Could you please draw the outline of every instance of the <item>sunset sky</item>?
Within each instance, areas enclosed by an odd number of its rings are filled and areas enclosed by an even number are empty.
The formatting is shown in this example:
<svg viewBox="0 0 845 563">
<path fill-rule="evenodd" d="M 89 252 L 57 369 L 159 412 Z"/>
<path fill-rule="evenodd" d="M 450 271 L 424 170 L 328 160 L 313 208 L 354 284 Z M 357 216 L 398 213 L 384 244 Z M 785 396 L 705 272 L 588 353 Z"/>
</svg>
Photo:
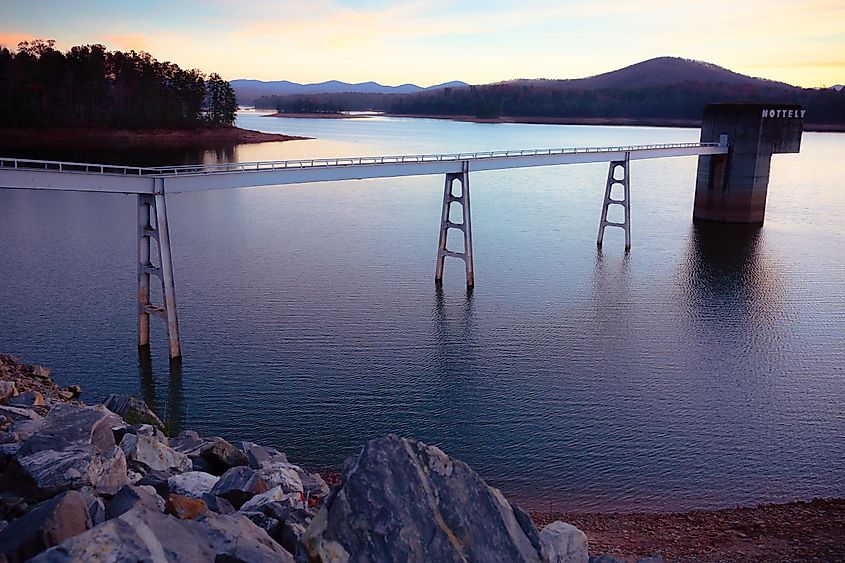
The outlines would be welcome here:
<svg viewBox="0 0 845 563">
<path fill-rule="evenodd" d="M 90 0 L 29 2 L 0 0 L 0 43 L 13 48 L 20 41 L 33 38 L 55 39 L 62 50 L 78 44 L 101 43 L 112 49 L 149 51 L 155 58 L 222 75 L 225 79 L 246 78 L 316 82 L 333 79 L 355 82 L 371 80 L 386 84 L 414 83 L 428 85 L 453 80 L 482 83 L 522 77 L 573 78 L 601 73 L 657 56 L 672 55 L 711 62 L 742 73 L 809 87 L 845 83 L 845 0 L 717 0 L 691 2 L 655 0 L 531 1 L 488 0 L 483 2 L 349 0 L 133 1 Z"/>
</svg>

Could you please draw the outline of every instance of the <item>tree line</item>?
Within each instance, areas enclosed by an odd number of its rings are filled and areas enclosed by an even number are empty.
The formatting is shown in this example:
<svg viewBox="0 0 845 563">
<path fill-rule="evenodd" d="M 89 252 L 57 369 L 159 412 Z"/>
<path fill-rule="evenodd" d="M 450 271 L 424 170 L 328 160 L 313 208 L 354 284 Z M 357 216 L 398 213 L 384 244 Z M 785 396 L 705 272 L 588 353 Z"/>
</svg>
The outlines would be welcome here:
<svg viewBox="0 0 845 563">
<path fill-rule="evenodd" d="M 64 53 L 56 49 L 54 40 L 21 42 L 15 51 L 0 46 L 0 127 L 98 127 L 131 129 L 229 127 L 234 124 L 237 107 L 234 89 L 216 73 L 206 76 L 198 70 L 184 70 L 174 63 L 157 61 L 149 53 L 132 51 L 110 51 L 100 44 L 76 46 Z"/>
<path fill-rule="evenodd" d="M 721 102 L 794 103 L 802 105 L 807 111 L 807 123 L 845 124 L 845 91 L 805 89 L 785 87 L 774 84 L 742 85 L 714 82 L 685 82 L 671 85 L 606 89 L 571 86 L 563 87 L 550 83 L 522 83 L 517 81 L 496 84 L 444 89 L 411 94 L 386 94 L 344 93 L 303 96 L 266 96 L 256 100 L 256 107 L 274 108 L 280 111 L 293 111 L 289 108 L 326 107 L 334 111 L 363 110 L 383 111 L 396 114 L 419 115 L 473 116 L 478 118 L 517 117 L 668 119 L 700 119 L 705 104 Z"/>
</svg>

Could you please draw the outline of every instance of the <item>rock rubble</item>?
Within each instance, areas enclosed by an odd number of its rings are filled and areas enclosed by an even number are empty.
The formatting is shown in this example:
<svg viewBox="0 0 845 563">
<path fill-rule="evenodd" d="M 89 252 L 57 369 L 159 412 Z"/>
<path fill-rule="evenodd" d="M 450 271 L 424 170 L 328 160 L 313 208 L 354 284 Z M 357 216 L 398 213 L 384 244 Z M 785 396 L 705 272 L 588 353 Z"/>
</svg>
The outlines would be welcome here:
<svg viewBox="0 0 845 563">
<path fill-rule="evenodd" d="M 539 532 L 527 514 L 463 463 L 431 445 L 393 435 L 370 441 L 344 464 L 339 483 L 330 490 L 321 476 L 289 462 L 283 451 L 249 442 L 231 443 L 219 437 L 203 437 L 189 430 L 167 439 L 159 419 L 140 399 L 111 395 L 101 404 L 90 406 L 67 399 L 55 390 L 45 394 L 27 387 L 26 379 L 0 379 L 0 415 L 5 416 L 0 439 L 0 561 L 174 561 L 391 562 L 395 561 L 588 563 L 588 549 L 586 536 L 570 524 L 555 521 Z M 50 390 L 47 370 L 30 366 L 25 370 Z M 8 368 L 8 357 L 0 355 L 0 367 Z"/>
</svg>

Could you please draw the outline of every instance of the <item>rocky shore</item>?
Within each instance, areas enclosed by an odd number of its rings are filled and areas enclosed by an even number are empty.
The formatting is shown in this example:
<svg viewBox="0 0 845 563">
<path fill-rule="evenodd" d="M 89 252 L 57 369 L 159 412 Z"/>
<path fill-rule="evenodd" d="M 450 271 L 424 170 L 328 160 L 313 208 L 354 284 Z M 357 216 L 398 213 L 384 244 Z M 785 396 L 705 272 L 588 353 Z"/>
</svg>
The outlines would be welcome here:
<svg viewBox="0 0 845 563">
<path fill-rule="evenodd" d="M 661 561 L 660 553 L 667 559 L 689 561 L 739 560 L 702 541 L 696 551 L 676 551 L 669 538 L 646 553 L 646 543 L 631 544 L 629 531 L 640 535 L 645 529 L 622 517 L 592 520 L 584 515 L 528 514 L 486 483 L 470 467 L 433 446 L 392 435 L 366 442 L 357 456 L 349 457 L 330 488 L 323 477 L 289 461 L 285 453 L 275 447 L 182 431 L 178 436 L 165 436 L 163 423 L 145 403 L 133 397 L 110 395 L 100 404 L 87 405 L 79 401 L 80 388 L 56 386 L 45 367 L 23 365 L 14 358 L 0 354 L 0 561 L 245 561 L 335 562 L 480 561 L 611 563 L 621 561 Z M 791 555 L 827 554 L 830 561 L 842 555 L 842 505 L 833 505 L 838 517 L 815 524 L 834 539 L 817 551 L 778 551 L 778 557 L 763 556 L 753 560 L 796 560 Z M 748 522 L 749 515 L 736 513 L 736 527 L 759 543 L 762 528 Z M 691 535 L 708 527 L 694 518 L 676 533 Z M 778 517 L 796 517 L 804 508 Z"/>
</svg>

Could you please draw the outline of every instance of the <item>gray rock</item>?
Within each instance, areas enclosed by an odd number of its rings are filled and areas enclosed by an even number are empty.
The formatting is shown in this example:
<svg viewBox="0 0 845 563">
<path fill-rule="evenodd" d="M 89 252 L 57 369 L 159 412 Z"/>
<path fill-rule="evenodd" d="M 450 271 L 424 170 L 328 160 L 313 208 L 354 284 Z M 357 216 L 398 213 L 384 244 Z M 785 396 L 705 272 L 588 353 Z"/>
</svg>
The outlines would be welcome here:
<svg viewBox="0 0 845 563">
<path fill-rule="evenodd" d="M 141 436 L 145 436 L 153 438 L 166 445 L 168 444 L 168 439 L 159 428 L 156 427 L 149 424 L 135 424 L 120 429 L 114 432 L 116 443 L 120 443 L 124 435 L 128 433 Z"/>
<path fill-rule="evenodd" d="M 195 523 L 182 521 L 164 514 L 139 508 L 127 512 L 40 554 L 32 562 L 81 562 L 85 561 L 116 562 L 173 562 L 184 563 L 198 561 L 214 561 L 216 554 L 202 529 Z"/>
<path fill-rule="evenodd" d="M 626 563 L 623 561 L 608 555 L 602 555 L 600 556 L 594 556 L 589 558 L 589 563 Z"/>
<path fill-rule="evenodd" d="M 257 472 L 245 466 L 239 466 L 231 469 L 224 473 L 209 493 L 221 497 L 232 503 L 234 507 L 239 508 L 245 502 L 257 494 L 265 492 L 270 488 L 264 478 Z"/>
<path fill-rule="evenodd" d="M 239 510 L 244 512 L 253 511 L 262 511 L 263 506 L 270 503 L 280 503 L 295 508 L 305 509 L 305 504 L 300 492 L 287 492 L 283 486 L 277 486 L 267 491 L 256 495 L 244 503 Z"/>
<path fill-rule="evenodd" d="M 85 487 L 79 490 L 79 491 L 84 497 L 87 510 L 92 521 L 92 525 L 96 526 L 102 523 L 106 520 L 106 513 L 105 504 L 101 498 L 89 487 Z"/>
<path fill-rule="evenodd" d="M 212 474 L 218 473 L 213 466 L 198 454 L 187 454 L 192 463 L 192 470 Z"/>
<path fill-rule="evenodd" d="M 201 448 L 207 441 L 200 437 L 195 431 L 187 430 L 182 432 L 176 437 L 170 438 L 168 442 L 169 446 L 180 453 L 184 453 L 188 455 L 194 454 L 198 455 Z"/>
<path fill-rule="evenodd" d="M 98 452 L 103 452 L 115 446 L 113 428 L 126 426 L 121 419 L 101 405 L 86 407 L 67 404 L 59 404 L 54 407 L 45 418 L 41 427 L 22 446 L 20 455 L 50 450 L 58 451 L 70 448 L 91 447 Z"/>
<path fill-rule="evenodd" d="M 246 455 L 228 442 L 220 438 L 217 438 L 212 441 L 203 445 L 200 449 L 199 454 L 211 467 L 214 474 L 221 475 L 233 467 L 242 466 L 248 466 L 248 461 Z"/>
<path fill-rule="evenodd" d="M 103 405 L 112 412 L 118 415 L 130 425 L 139 424 L 149 424 L 161 428 L 165 427 L 159 418 L 148 406 L 145 402 L 132 396 L 124 395 L 111 394 L 103 400 Z"/>
<path fill-rule="evenodd" d="M 132 434 L 124 434 L 119 446 L 124 450 L 127 460 L 138 463 L 151 470 L 182 472 L 190 471 L 192 467 L 190 459 L 184 454 L 176 451 L 152 437 Z"/>
<path fill-rule="evenodd" d="M 20 437 L 18 433 L 13 431 L 0 431 L 0 444 L 9 444 L 16 443 L 21 441 Z"/>
<path fill-rule="evenodd" d="M 0 552 L 11 562 L 24 561 L 53 546 L 57 545 L 67 539 L 82 533 L 92 528 L 92 520 L 87 508 L 85 496 L 77 491 L 69 491 L 54 498 L 38 504 L 21 517 L 11 522 L 0 534 Z"/>
<path fill-rule="evenodd" d="M 264 447 L 253 444 L 245 450 L 249 465 L 252 469 L 260 469 L 270 464 L 277 463 L 288 463 L 286 455 L 273 448 Z M 242 443 L 245 444 L 250 444 L 252 443 Z"/>
<path fill-rule="evenodd" d="M 306 499 L 315 498 L 324 498 L 329 494 L 330 488 L 318 473 L 312 473 L 310 474 L 300 474 L 301 481 Z"/>
<path fill-rule="evenodd" d="M 345 561 L 351 557 L 372 563 L 395 561 L 418 562 L 430 561 L 447 562 L 484 561 L 540 562 L 540 540 L 536 529 L 524 513 L 510 504 L 498 490 L 490 487 L 465 463 L 451 458 L 437 448 L 414 440 L 389 436 L 368 442 L 358 456 L 347 461 L 344 467 L 342 485 L 330 495 L 302 538 L 311 561 Z"/>
<path fill-rule="evenodd" d="M 260 561 L 277 561 L 285 563 L 294 563 L 293 556 L 272 539 L 265 531 L 258 527 L 242 514 L 234 514 L 225 516 L 213 514 L 209 514 L 200 524 L 204 527 L 218 557 L 217 561 L 250 563 Z"/>
<path fill-rule="evenodd" d="M 13 381 L 0 381 L 0 401 L 7 399 L 14 396 L 18 394 L 17 390 L 16 385 Z"/>
<path fill-rule="evenodd" d="M 196 499 L 202 499 L 204 494 L 208 494 L 219 480 L 219 477 L 207 473 L 195 471 L 190 471 L 172 477 L 168 479 L 168 490 L 170 494 L 175 494 Z"/>
<path fill-rule="evenodd" d="M 77 489 L 87 486 L 93 487 L 99 491 L 108 494 L 115 492 L 127 482 L 126 465 L 122 450 L 114 447 L 100 454 L 91 446 L 58 450 L 44 450 L 22 456 L 19 451 L 15 458 L 11 461 L 0 482 L 0 490 L 13 490 L 30 498 L 46 498 L 69 489 Z"/>
<path fill-rule="evenodd" d="M 141 507 L 156 512 L 164 512 L 165 508 L 165 500 L 158 495 L 153 487 L 149 486 L 136 486 L 128 485 L 121 488 L 108 503 L 105 514 L 106 519 L 110 519 L 115 518 L 133 509 Z"/>
<path fill-rule="evenodd" d="M 0 414 L 13 423 L 21 421 L 39 421 L 43 419 L 42 415 L 32 409 L 21 406 L 0 405 Z"/>
<path fill-rule="evenodd" d="M 36 562 L 107 561 L 195 562 L 199 561 L 238 562 L 279 561 L 287 563 L 293 562 L 292 556 L 276 543 L 262 530 L 241 515 L 222 516 L 210 514 L 199 521 L 179 520 L 171 516 L 137 508 L 126 513 L 44 552 L 32 561 Z"/>
<path fill-rule="evenodd" d="M 555 521 L 543 528 L 539 535 L 545 560 L 549 563 L 588 563 L 589 558 L 588 545 L 586 535 L 573 525 L 559 521 Z"/>
<path fill-rule="evenodd" d="M 10 427 L 10 432 L 13 432 L 18 435 L 18 439 L 22 443 L 29 439 L 33 435 L 44 425 L 44 418 L 32 420 L 28 419 L 23 419 L 16 422 Z"/>
<path fill-rule="evenodd" d="M 157 494 L 163 498 L 166 498 L 170 493 L 168 480 L 173 476 L 170 472 L 154 470 L 151 470 L 144 475 L 141 479 L 134 483 L 135 485 L 142 486 L 151 486 L 156 490 Z"/>
<path fill-rule="evenodd" d="M 28 391 L 7 399 L 6 404 L 9 405 L 24 407 L 30 407 L 45 406 L 46 404 L 43 396 L 40 392 L 32 390 L 34 391 Z"/>
<path fill-rule="evenodd" d="M 304 493 L 304 487 L 299 474 L 307 475 L 302 469 L 297 466 L 289 464 L 274 463 L 256 471 L 267 481 L 269 487 L 275 487 L 280 486 L 284 488 L 285 492 L 289 492 Z"/>
<path fill-rule="evenodd" d="M 203 495 L 201 500 L 203 500 L 211 511 L 220 514 L 230 514 L 235 512 L 235 509 L 229 501 L 223 498 L 208 493 Z"/>
</svg>

